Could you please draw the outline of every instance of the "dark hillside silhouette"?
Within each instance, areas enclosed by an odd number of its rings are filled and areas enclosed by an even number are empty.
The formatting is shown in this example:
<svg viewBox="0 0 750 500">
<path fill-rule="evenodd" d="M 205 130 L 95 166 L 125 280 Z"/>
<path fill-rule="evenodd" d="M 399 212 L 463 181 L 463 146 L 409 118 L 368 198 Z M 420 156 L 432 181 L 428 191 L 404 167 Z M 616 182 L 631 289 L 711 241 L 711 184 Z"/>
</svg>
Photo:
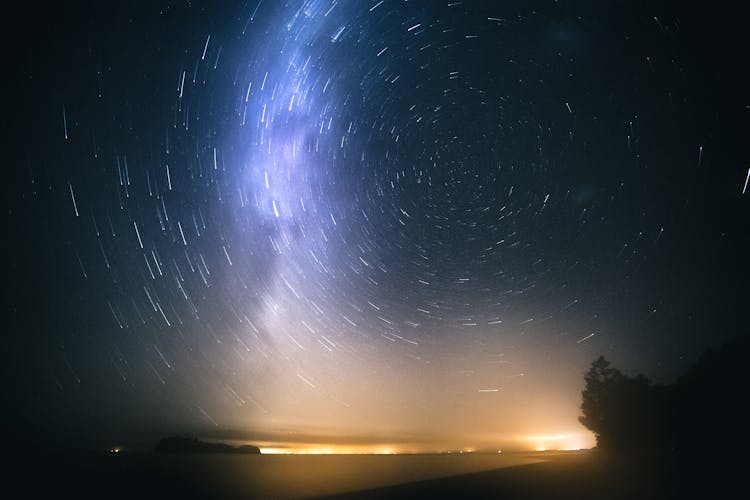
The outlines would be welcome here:
<svg viewBox="0 0 750 500">
<path fill-rule="evenodd" d="M 161 439 L 153 450 L 158 453 L 231 453 L 254 454 L 261 454 L 260 449 L 251 445 L 244 445 L 239 447 L 235 447 L 222 443 L 214 443 L 204 442 L 192 437 L 173 436 Z"/>
<path fill-rule="evenodd" d="M 745 336 L 723 346 L 719 351 L 708 350 L 672 387 L 674 403 L 672 419 L 677 436 L 677 449 L 685 454 L 699 450 L 704 451 L 720 450 L 730 452 L 740 449 L 747 450 L 750 445 L 747 426 L 750 421 L 750 409 L 748 405 L 748 396 L 750 392 L 750 336 Z"/>
</svg>

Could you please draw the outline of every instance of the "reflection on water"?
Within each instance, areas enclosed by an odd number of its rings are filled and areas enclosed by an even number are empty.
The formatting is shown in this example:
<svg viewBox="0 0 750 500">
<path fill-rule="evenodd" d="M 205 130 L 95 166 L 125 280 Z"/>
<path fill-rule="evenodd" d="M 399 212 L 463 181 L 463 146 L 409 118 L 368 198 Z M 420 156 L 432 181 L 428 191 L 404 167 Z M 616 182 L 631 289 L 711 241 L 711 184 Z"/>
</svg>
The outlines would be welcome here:
<svg viewBox="0 0 750 500">
<path fill-rule="evenodd" d="M 238 455 L 229 454 L 146 456 L 150 466 L 157 468 L 165 477 L 178 475 L 200 483 L 212 489 L 218 488 L 232 492 L 232 496 L 287 498 L 300 498 L 359 490 L 494 469 L 543 461 L 546 455 L 535 453 L 519 453 L 487 454 L 450 454 L 412 455 Z"/>
</svg>

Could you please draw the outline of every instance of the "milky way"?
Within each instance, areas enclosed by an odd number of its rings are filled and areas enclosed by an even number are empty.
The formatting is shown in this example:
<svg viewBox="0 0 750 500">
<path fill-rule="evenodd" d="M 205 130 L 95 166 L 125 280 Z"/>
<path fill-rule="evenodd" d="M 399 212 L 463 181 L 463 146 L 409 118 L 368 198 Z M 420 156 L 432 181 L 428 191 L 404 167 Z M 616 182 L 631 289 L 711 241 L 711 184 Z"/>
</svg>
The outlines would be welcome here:
<svg viewBox="0 0 750 500">
<path fill-rule="evenodd" d="M 679 18 L 640 12 L 614 22 L 595 9 L 484 2 L 310 1 L 264 2 L 211 9 L 185 6 L 161 12 L 167 32 L 159 36 L 159 24 L 134 29 L 136 53 L 118 67 L 114 50 L 91 49 L 78 84 L 68 83 L 47 113 L 55 135 L 47 161 L 32 156 L 25 193 L 49 198 L 40 209 L 61 235 L 59 265 L 69 270 L 52 301 L 64 326 L 52 336 L 42 382 L 67 398 L 87 400 L 94 419 L 120 427 L 149 426 L 339 433 L 477 433 L 488 436 L 576 430 L 581 374 L 594 355 L 603 351 L 637 369 L 666 363 L 669 376 L 698 342 L 662 333 L 665 324 L 691 325 L 700 294 L 674 297 L 654 284 L 693 231 L 715 242 L 722 239 L 707 222 L 691 228 L 689 220 L 702 212 L 695 189 L 716 157 L 710 135 L 673 128 L 683 141 L 677 148 L 665 124 L 694 108 L 699 94 L 679 83 L 686 64 L 669 44 L 679 36 Z M 719 177 L 732 185 L 731 204 L 742 197 L 743 167 L 735 164 Z M 610 47 L 598 46 L 597 37 L 614 30 L 612 23 L 628 36 L 611 35 Z M 678 286 L 687 262 L 670 269 L 669 286 Z M 657 109 L 668 102 L 677 103 L 671 119 Z M 706 259 L 709 251 L 698 247 L 686 259 Z"/>
</svg>

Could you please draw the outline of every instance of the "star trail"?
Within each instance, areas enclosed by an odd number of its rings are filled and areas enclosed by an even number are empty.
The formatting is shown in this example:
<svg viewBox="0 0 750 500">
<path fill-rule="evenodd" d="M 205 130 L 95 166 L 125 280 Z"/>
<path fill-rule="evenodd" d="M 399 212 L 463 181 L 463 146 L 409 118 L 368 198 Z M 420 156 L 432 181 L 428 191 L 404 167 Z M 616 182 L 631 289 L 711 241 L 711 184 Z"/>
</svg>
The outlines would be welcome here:
<svg viewBox="0 0 750 500">
<path fill-rule="evenodd" d="M 20 401 L 19 416 L 57 436 L 80 432 L 96 440 L 186 429 L 196 433 L 290 443 L 297 436 L 378 436 L 405 449 L 515 444 L 532 448 L 553 445 L 528 436 L 565 436 L 565 447 L 591 446 L 592 438 L 577 422 L 583 371 L 602 352 L 629 370 L 667 381 L 694 360 L 701 349 L 738 331 L 746 301 L 748 161 L 737 124 L 746 121 L 749 103 L 733 70 L 709 72 L 706 61 L 731 59 L 731 47 L 721 57 L 695 37 L 705 22 L 690 9 L 666 2 L 608 9 L 593 2 L 448 2 L 305 0 L 221 3 L 173 2 L 108 9 L 82 5 L 45 12 L 32 32 L 19 37 L 20 56 L 6 70 L 19 76 L 13 185 L 6 211 L 15 233 L 5 265 L 13 270 L 6 370 Z M 720 50 L 732 40 L 712 40 Z"/>
</svg>

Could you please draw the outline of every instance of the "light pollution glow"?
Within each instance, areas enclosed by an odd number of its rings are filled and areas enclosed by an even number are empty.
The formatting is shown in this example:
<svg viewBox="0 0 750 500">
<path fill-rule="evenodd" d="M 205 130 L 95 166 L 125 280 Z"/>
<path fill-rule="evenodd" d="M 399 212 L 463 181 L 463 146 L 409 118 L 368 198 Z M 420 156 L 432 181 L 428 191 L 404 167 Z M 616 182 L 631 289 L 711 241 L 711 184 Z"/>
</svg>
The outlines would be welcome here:
<svg viewBox="0 0 750 500">
<path fill-rule="evenodd" d="M 268 452 L 400 453 L 461 450 L 574 449 L 593 445 L 593 437 L 576 424 L 585 369 L 598 351 L 609 325 L 589 322 L 587 291 L 576 288 L 578 261 L 585 262 L 588 246 L 559 258 L 547 252 L 550 231 L 560 225 L 546 214 L 569 214 L 564 230 L 578 231 L 580 206 L 574 199 L 552 194 L 534 158 L 518 166 L 519 179 L 500 165 L 527 152 L 514 146 L 540 141 L 536 123 L 512 133 L 485 110 L 490 98 L 510 116 L 526 117 L 525 101 L 513 105 L 483 65 L 467 59 L 464 43 L 492 41 L 487 52 L 515 39 L 515 31 L 500 31 L 477 16 L 491 37 L 453 39 L 440 12 L 371 8 L 361 2 L 308 1 L 259 3 L 235 44 L 229 36 L 219 65 L 219 36 L 202 41 L 195 56 L 208 80 L 186 78 L 184 68 L 175 75 L 180 83 L 169 122 L 179 115 L 164 141 L 164 168 L 139 167 L 116 158 L 119 211 L 108 197 L 91 206 L 90 260 L 102 274 L 96 296 L 107 297 L 105 311 L 112 335 L 101 346 L 121 382 L 158 390 L 133 393 L 133 400 L 115 400 L 131 414 L 158 415 L 167 399 L 179 407 L 170 426 L 276 433 L 280 442 L 261 445 Z M 84 199 L 82 182 L 65 183 L 77 224 Z M 434 30 L 400 30 L 415 14 Z M 382 443 L 340 440 L 344 434 L 382 436 Z M 110 261 L 119 262 L 116 274 L 129 277 L 121 282 L 110 278 Z M 189 152 L 178 154 L 168 144 L 191 144 Z M 293 444 L 289 434 L 316 437 Z M 104 213 L 111 231 L 99 231 Z M 91 193 L 105 192 L 92 180 Z"/>
<path fill-rule="evenodd" d="M 5 355 L 19 416 L 77 443 L 72 431 L 99 442 L 130 428 L 164 434 L 187 428 L 194 434 L 246 440 L 271 453 L 399 453 L 486 450 L 560 450 L 593 447 L 594 437 L 578 424 L 585 370 L 603 353 L 617 366 L 664 380 L 682 371 L 699 348 L 740 327 L 744 285 L 746 221 L 741 216 L 750 176 L 723 145 L 732 134 L 710 132 L 720 122 L 675 120 L 674 116 L 720 117 L 705 101 L 701 86 L 683 85 L 684 75 L 702 68 L 690 47 L 677 50 L 661 19 L 626 45 L 660 54 L 659 43 L 679 70 L 655 72 L 648 57 L 612 57 L 607 43 L 590 43 L 610 25 L 652 18 L 639 11 L 593 19 L 596 11 L 530 7 L 528 2 L 482 2 L 289 0 L 281 2 L 254 1 L 208 9 L 177 1 L 173 9 L 137 8 L 126 16 L 118 9 L 66 9 L 84 29 L 60 29 L 58 44 L 42 32 L 24 60 L 19 118 L 19 189 L 10 202 L 13 283 L 10 354 Z M 697 160 L 697 168 L 684 181 L 712 189 L 683 189 L 683 167 Z M 661 117 L 659 102 L 668 94 L 670 112 Z M 49 27 L 67 26 L 47 13 Z M 624 32 L 612 29 L 614 48 Z"/>
<path fill-rule="evenodd" d="M 462 453 L 485 452 L 503 452 L 502 448 L 491 446 L 489 442 L 481 445 L 450 447 L 434 447 L 425 443 L 376 443 L 358 444 L 348 443 L 344 444 L 334 443 L 281 441 L 269 442 L 256 443 L 260 448 L 262 454 L 302 454 L 309 455 L 346 454 L 367 454 L 382 455 L 428 453 Z M 594 445 L 593 437 L 589 432 L 575 432 L 541 435 L 522 435 L 503 440 L 505 449 L 511 451 L 568 451 L 586 449 Z"/>
</svg>

